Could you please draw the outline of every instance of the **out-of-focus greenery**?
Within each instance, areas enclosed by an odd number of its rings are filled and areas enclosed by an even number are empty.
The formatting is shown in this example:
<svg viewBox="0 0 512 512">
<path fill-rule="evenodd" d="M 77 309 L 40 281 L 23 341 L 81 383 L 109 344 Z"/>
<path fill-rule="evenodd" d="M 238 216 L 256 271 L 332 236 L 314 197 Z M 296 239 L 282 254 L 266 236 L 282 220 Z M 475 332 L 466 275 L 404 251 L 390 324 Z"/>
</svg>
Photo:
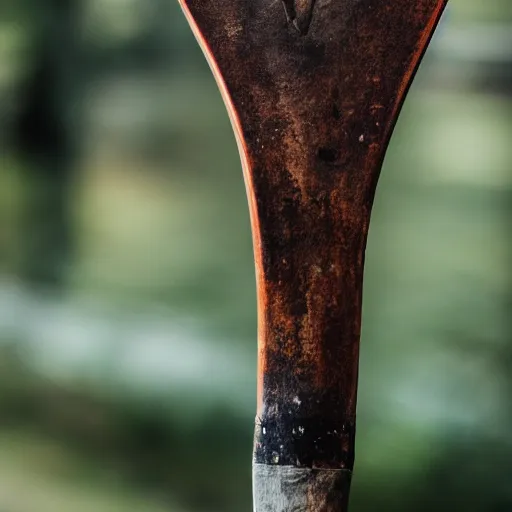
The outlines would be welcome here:
<svg viewBox="0 0 512 512">
<path fill-rule="evenodd" d="M 243 182 L 234 137 L 215 83 L 175 0 L 2 0 L 0 14 L 0 510 L 7 512 L 115 511 L 238 512 L 251 509 L 250 464 L 255 399 L 256 305 L 250 229 Z M 512 199 L 512 1 L 453 0 L 411 91 L 389 149 L 377 195 L 367 253 L 359 406 L 357 461 L 352 498 L 353 510 L 498 512 L 512 510 L 512 354 L 510 316 L 512 293 L 510 222 Z"/>
</svg>

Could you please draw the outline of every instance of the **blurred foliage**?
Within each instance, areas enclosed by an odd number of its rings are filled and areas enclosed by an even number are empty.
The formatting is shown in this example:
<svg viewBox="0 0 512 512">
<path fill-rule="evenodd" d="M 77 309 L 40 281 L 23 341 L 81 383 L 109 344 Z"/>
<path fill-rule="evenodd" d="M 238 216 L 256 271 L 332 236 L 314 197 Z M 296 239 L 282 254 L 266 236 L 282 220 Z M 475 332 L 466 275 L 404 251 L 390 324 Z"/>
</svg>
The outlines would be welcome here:
<svg viewBox="0 0 512 512">
<path fill-rule="evenodd" d="M 242 175 L 232 130 L 211 74 L 175 0 L 3 0 L 0 6 L 0 508 L 8 512 L 112 511 L 237 512 L 250 509 L 250 461 L 255 388 L 256 305 L 250 229 Z M 512 162 L 512 2 L 508 0 L 453 0 L 404 108 L 385 163 L 375 205 L 367 254 L 356 473 L 352 498 L 354 510 L 499 512 L 512 509 L 512 384 L 510 233 Z"/>
</svg>

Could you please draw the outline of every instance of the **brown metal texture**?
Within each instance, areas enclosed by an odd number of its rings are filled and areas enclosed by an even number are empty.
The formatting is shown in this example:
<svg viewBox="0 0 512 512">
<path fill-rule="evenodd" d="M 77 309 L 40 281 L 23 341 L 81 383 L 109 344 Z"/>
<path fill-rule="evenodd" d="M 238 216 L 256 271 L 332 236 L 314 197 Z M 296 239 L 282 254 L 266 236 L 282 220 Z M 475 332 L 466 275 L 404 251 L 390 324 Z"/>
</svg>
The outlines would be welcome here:
<svg viewBox="0 0 512 512">
<path fill-rule="evenodd" d="M 407 91 L 447 0 L 179 0 L 215 75 L 231 117 L 242 160 L 252 223 L 258 295 L 258 406 L 254 462 L 260 464 L 315 468 L 352 470 L 353 464 L 364 255 L 373 199 L 385 151 Z"/>
</svg>

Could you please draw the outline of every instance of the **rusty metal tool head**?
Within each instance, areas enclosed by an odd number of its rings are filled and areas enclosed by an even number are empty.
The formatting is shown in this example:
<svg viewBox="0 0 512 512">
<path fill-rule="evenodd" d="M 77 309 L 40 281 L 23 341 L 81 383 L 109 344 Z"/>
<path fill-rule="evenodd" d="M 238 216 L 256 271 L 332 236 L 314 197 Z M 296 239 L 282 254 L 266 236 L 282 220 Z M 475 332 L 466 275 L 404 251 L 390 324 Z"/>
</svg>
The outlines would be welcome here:
<svg viewBox="0 0 512 512">
<path fill-rule="evenodd" d="M 353 464 L 364 255 L 373 199 L 385 151 L 407 91 L 447 0 L 179 0 L 215 75 L 231 117 L 242 160 L 252 223 L 258 295 L 258 401 L 253 466 L 254 506 L 255 512 L 346 511 Z"/>
</svg>

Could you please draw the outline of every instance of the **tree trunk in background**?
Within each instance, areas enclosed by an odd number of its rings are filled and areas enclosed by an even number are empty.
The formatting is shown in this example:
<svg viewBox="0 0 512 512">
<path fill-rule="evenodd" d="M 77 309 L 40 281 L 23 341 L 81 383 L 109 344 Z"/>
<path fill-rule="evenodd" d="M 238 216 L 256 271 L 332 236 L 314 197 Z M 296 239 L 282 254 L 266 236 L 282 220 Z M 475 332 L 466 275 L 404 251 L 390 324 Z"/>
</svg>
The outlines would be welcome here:
<svg viewBox="0 0 512 512">
<path fill-rule="evenodd" d="M 25 189 L 24 210 L 22 215 L 20 256 L 18 274 L 23 279 L 33 284 L 62 286 L 73 251 L 72 228 L 72 213 L 70 207 L 70 195 L 78 136 L 76 127 L 79 113 L 79 94 L 78 87 L 80 2 L 75 0 L 37 0 L 33 6 L 36 32 L 34 40 L 35 56 L 32 68 L 26 79 L 22 92 L 21 105 L 15 129 L 15 135 L 23 166 L 23 181 Z"/>
</svg>

